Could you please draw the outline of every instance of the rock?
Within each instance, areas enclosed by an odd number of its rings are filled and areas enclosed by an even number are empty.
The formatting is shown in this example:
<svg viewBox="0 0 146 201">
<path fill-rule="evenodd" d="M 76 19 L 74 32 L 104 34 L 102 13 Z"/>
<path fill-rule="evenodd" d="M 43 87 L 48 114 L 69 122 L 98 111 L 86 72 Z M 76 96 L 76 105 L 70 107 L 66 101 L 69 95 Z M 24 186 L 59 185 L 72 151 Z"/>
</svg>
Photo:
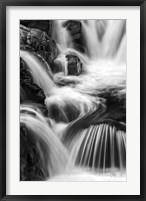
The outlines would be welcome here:
<svg viewBox="0 0 146 201">
<path fill-rule="evenodd" d="M 20 44 L 22 44 L 22 45 L 27 43 L 27 35 L 29 31 L 30 30 L 25 27 L 21 25 L 20 26 Z"/>
<path fill-rule="evenodd" d="M 82 34 L 78 33 L 74 35 L 73 34 L 73 38 L 74 42 L 76 42 L 80 39 L 81 35 Z"/>
<path fill-rule="evenodd" d="M 76 20 L 69 20 L 67 21 L 63 24 L 71 34 L 71 35 L 75 35 L 79 33 L 81 33 L 81 22 L 80 22 Z"/>
<path fill-rule="evenodd" d="M 126 123 L 126 94 L 124 88 L 119 86 L 110 86 L 112 87 L 108 87 L 101 89 L 103 90 L 98 91 L 98 97 L 102 98 L 106 100 L 106 110 L 105 115 L 104 115 L 106 119 L 111 119 L 117 121 Z"/>
<path fill-rule="evenodd" d="M 81 74 L 82 70 L 82 64 L 80 60 L 77 56 L 71 55 L 66 55 L 66 56 L 68 63 L 67 67 L 68 69 L 68 75 L 76 75 L 77 76 Z"/>
<path fill-rule="evenodd" d="M 33 82 L 32 76 L 31 75 L 27 68 L 26 64 L 25 63 L 22 59 L 21 57 L 20 59 L 20 82 Z"/>
<path fill-rule="evenodd" d="M 20 130 L 20 180 L 23 181 L 44 181 L 49 175 L 49 173 L 47 169 L 47 164 L 46 167 L 42 165 L 41 156 L 39 151 L 37 147 L 37 140 L 33 137 L 33 133 L 29 130 L 23 125 L 21 123 Z"/>
<path fill-rule="evenodd" d="M 20 84 L 20 103 L 24 102 L 26 99 L 27 95 L 26 95 L 24 90 Z"/>
<path fill-rule="evenodd" d="M 41 89 L 41 88 L 36 85 L 37 84 L 26 82 L 21 82 L 21 86 L 25 92 L 26 96 L 27 96 L 26 99 L 35 103 L 39 103 L 44 104 L 44 101 L 46 97 L 45 97 L 44 93 Z"/>
<path fill-rule="evenodd" d="M 34 83 L 33 82 L 32 76 L 31 75 L 27 68 L 26 64 L 25 63 L 21 58 L 20 61 L 20 80 L 21 92 L 23 92 L 22 96 L 24 97 L 21 100 L 21 102 L 27 100 L 31 101 L 35 103 L 39 103 L 43 105 L 44 105 L 44 102 L 45 98 L 46 98 L 42 89 Z M 25 93 L 25 97 L 24 95 Z"/>
<path fill-rule="evenodd" d="M 30 28 L 34 28 L 39 29 L 45 32 L 50 36 L 51 36 L 51 32 L 52 24 L 50 20 L 21 20 L 20 23 L 21 24 L 25 26 Z"/>
<path fill-rule="evenodd" d="M 56 84 L 61 87 L 64 86 L 69 86 L 73 88 L 78 84 L 81 83 L 77 80 L 73 79 L 68 79 L 67 80 L 68 76 L 63 76 L 59 77 L 59 75 L 55 81 L 54 79 L 55 83 Z"/>
<path fill-rule="evenodd" d="M 70 20 L 66 21 L 63 25 L 70 33 L 72 37 L 74 45 L 74 49 L 75 47 L 76 49 L 82 51 L 80 52 L 85 52 L 85 50 L 83 44 L 82 29 L 82 25 L 80 21 L 74 20 Z"/>
<path fill-rule="evenodd" d="M 32 51 L 38 54 L 39 54 L 51 65 L 56 57 L 57 57 L 58 53 L 57 45 L 56 45 L 55 41 L 48 36 L 47 33 L 39 29 L 33 28 L 28 28 L 22 25 L 20 25 L 20 49 Z"/>
</svg>

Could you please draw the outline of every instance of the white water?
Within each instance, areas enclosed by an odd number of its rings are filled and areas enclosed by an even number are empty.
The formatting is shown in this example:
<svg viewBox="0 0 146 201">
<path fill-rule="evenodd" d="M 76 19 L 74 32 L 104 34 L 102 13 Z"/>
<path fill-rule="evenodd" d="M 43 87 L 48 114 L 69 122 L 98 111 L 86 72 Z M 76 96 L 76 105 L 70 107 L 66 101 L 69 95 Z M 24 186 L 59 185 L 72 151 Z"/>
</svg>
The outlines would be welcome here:
<svg viewBox="0 0 146 201">
<path fill-rule="evenodd" d="M 67 162 L 68 158 L 68 153 L 66 149 L 61 142 L 57 136 L 56 136 L 48 125 L 47 121 L 45 121 L 45 119 L 39 113 L 28 106 L 26 108 L 26 105 L 23 109 L 24 111 L 25 109 L 26 113 L 22 113 L 21 112 L 20 119 L 20 123 L 25 124 L 27 128 L 31 130 L 36 138 L 38 139 L 38 143 L 37 145 L 39 148 L 39 152 L 44 163 L 47 159 L 47 164 L 50 176 L 53 176 L 62 172 L 63 172 L 66 167 Z M 43 141 L 43 149 L 45 149 L 45 150 L 44 154 L 42 150 L 41 150 L 39 142 Z M 29 112 L 33 112 L 36 116 L 36 117 L 29 114 Z M 22 108 L 20 110 L 22 112 Z"/>
<path fill-rule="evenodd" d="M 64 24 L 66 20 L 55 20 L 53 26 L 53 28 L 52 35 L 54 39 L 58 45 L 59 49 L 61 52 L 67 48 L 73 48 L 72 38 L 71 37 L 69 33 L 66 28 L 66 27 L 63 26 L 63 22 Z"/>
<path fill-rule="evenodd" d="M 20 57 L 23 58 L 23 59 L 26 63 L 32 75 L 34 81 L 39 87 L 43 89 L 44 93 L 47 95 L 49 95 L 55 86 L 54 82 L 52 81 L 50 77 L 47 73 L 44 66 L 43 65 L 36 56 L 35 56 L 31 53 L 24 51 L 21 50 L 20 53 Z"/>
<path fill-rule="evenodd" d="M 33 131 L 34 135 L 43 140 L 48 151 L 48 161 L 51 161 L 51 166 L 48 165 L 48 170 L 53 177 L 50 178 L 53 180 L 94 180 L 98 181 L 103 180 L 122 180 L 125 178 L 126 164 L 126 136 L 125 132 L 119 128 L 106 124 L 102 124 L 93 126 L 92 124 L 86 129 L 79 128 L 75 135 L 70 136 L 64 145 L 61 141 L 65 134 L 69 136 L 75 131 L 71 130 L 68 134 L 68 126 L 74 125 L 73 120 L 80 118 L 97 110 L 97 115 L 101 104 L 104 111 L 106 108 L 106 100 L 100 98 L 96 95 L 102 90 L 103 91 L 109 88 L 120 88 L 117 93 L 120 100 L 126 92 L 126 40 L 125 27 L 126 25 L 124 20 L 96 20 L 81 21 L 82 25 L 82 32 L 85 42 L 86 53 L 82 53 L 74 49 L 71 36 L 63 25 L 64 21 L 57 20 L 54 22 L 53 35 L 59 49 L 59 54 L 55 61 L 60 65 L 62 71 L 59 75 L 64 81 L 71 80 L 76 80 L 77 84 L 73 87 L 69 86 L 62 87 L 58 87 L 46 72 L 41 62 L 34 55 L 24 51 L 20 51 L 20 55 L 27 65 L 31 73 L 35 83 L 43 90 L 46 96 L 45 104 L 48 110 L 48 118 L 51 118 L 51 127 L 43 116 L 41 112 L 35 110 L 30 106 L 25 105 L 21 107 L 21 111 L 27 111 L 27 113 L 21 112 L 21 122 L 26 124 L 27 127 Z M 73 76 L 68 76 L 66 54 L 72 54 L 77 56 L 83 64 L 83 74 L 77 77 Z M 57 75 L 53 74 L 54 79 L 57 79 Z M 35 117 L 30 114 L 32 111 L 35 115 Z M 44 153 L 41 154 L 43 158 Z M 61 172 L 60 176 L 57 175 Z"/>
<path fill-rule="evenodd" d="M 101 124 L 93 127 L 92 124 L 89 128 L 79 132 L 73 139 L 68 139 L 66 143 L 68 148 L 70 151 L 70 159 L 74 164 L 74 165 L 86 167 L 90 167 L 93 171 L 97 172 L 106 173 L 109 169 L 110 167 L 110 172 L 114 173 L 115 169 L 115 167 L 119 168 L 121 172 L 125 172 L 125 164 L 126 142 L 126 137 L 124 132 L 122 131 L 118 131 L 115 126 L 110 126 L 106 124 Z M 118 157 L 118 162 L 117 160 Z"/>
<path fill-rule="evenodd" d="M 100 45 L 101 45 L 97 34 L 99 33 L 96 30 L 97 22 L 94 20 L 90 20 L 85 23 L 84 20 L 82 24 L 83 26 L 83 33 L 86 40 L 87 52 L 89 56 L 89 57 L 93 58 L 97 58 L 100 57 L 100 51 L 101 53 L 100 49 L 101 49 Z"/>
</svg>

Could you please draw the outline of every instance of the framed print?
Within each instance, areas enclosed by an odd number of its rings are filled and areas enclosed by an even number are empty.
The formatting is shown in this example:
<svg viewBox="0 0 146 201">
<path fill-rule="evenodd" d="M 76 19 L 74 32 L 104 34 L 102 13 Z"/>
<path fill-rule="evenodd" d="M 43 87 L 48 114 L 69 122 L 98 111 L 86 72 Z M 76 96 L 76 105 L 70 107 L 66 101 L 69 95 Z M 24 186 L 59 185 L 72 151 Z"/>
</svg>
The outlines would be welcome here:
<svg viewBox="0 0 146 201">
<path fill-rule="evenodd" d="M 0 176 L 1 200 L 71 200 L 93 200 L 146 200 L 145 183 L 145 167 L 146 163 L 145 154 L 145 99 L 145 18 L 146 4 L 144 0 L 118 1 L 57 1 L 6 1 L 0 1 L 1 14 L 0 18 L 1 32 L 1 45 L 0 50 L 1 59 L 0 112 L 1 118 L 0 131 Z"/>
</svg>

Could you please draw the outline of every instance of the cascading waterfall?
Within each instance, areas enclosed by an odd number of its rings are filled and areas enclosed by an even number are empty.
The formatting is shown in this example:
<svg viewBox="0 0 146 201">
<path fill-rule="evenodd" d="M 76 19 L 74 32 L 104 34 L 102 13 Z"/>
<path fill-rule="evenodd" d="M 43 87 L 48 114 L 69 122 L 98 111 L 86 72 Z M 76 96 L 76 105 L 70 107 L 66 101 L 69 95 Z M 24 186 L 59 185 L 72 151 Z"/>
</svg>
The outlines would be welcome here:
<svg viewBox="0 0 146 201">
<path fill-rule="evenodd" d="M 126 27 L 125 20 L 110 20 L 108 25 L 107 27 L 107 31 L 106 31 L 104 36 L 103 38 L 104 56 L 106 56 L 110 58 L 113 58 L 117 53 L 120 47 L 120 45 L 124 35 L 125 35 Z M 126 44 L 125 42 L 123 48 L 122 46 L 123 51 L 126 51 Z"/>
<path fill-rule="evenodd" d="M 94 107 L 93 105 L 96 105 L 94 98 L 88 96 L 83 94 L 79 93 L 77 89 L 73 89 L 68 87 L 58 88 L 50 77 L 46 72 L 43 66 L 36 57 L 32 54 L 28 52 L 24 51 L 20 51 L 20 55 L 22 58 L 26 63 L 28 67 L 29 68 L 35 83 L 41 88 L 42 88 L 46 96 L 46 98 L 45 103 L 51 116 L 55 114 L 56 118 L 64 122 L 68 122 L 70 118 L 73 119 L 77 118 L 79 115 L 83 115 Z M 74 117 L 71 117 L 72 111 L 74 111 L 73 116 Z M 70 94 L 69 98 L 68 94 Z M 58 111 L 57 113 L 56 115 L 56 111 Z"/>
<path fill-rule="evenodd" d="M 122 40 L 125 33 L 125 20 L 108 20 L 108 24 L 102 24 L 105 22 L 101 20 L 94 21 L 96 20 L 90 20 L 87 22 L 82 21 L 83 29 L 83 33 L 86 43 L 87 53 L 89 57 L 93 60 L 95 59 L 98 60 L 106 57 L 111 58 L 115 56 L 117 54 L 121 41 Z M 121 48 L 124 52 L 126 49 L 126 41 Z M 102 39 L 101 36 L 98 34 L 102 33 Z"/>
<path fill-rule="evenodd" d="M 68 153 L 66 149 L 61 142 L 57 136 L 55 135 L 45 119 L 42 115 L 30 107 L 25 105 L 20 108 L 21 115 L 20 116 L 20 123 L 25 125 L 26 127 L 32 131 L 34 135 L 38 140 L 37 146 L 39 150 L 41 156 L 42 162 L 43 163 L 47 165 L 47 168 L 50 176 L 51 176 L 62 173 L 66 167 L 67 162 L 68 158 Z"/>
<path fill-rule="evenodd" d="M 116 168 L 123 172 L 125 171 L 126 163 L 126 140 L 125 131 L 123 130 L 118 129 L 114 126 L 106 124 L 102 124 L 98 125 L 92 125 L 88 128 L 81 131 L 72 139 L 68 139 L 65 143 L 70 151 L 70 160 L 74 162 L 74 165 L 86 167 L 90 167 L 93 171 L 97 172 L 101 172 L 104 173 L 110 169 L 111 172 L 115 170 Z"/>
<path fill-rule="evenodd" d="M 45 162 L 51 179 L 55 177 L 57 181 L 62 178 L 57 175 L 63 175 L 63 177 L 70 179 L 65 173 L 71 172 L 75 169 L 85 173 L 90 181 L 90 173 L 95 176 L 104 175 L 108 172 L 113 176 L 116 171 L 125 176 L 126 168 L 126 124 L 120 120 L 115 121 L 116 115 L 110 103 L 118 96 L 119 104 L 123 101 L 125 105 L 126 83 L 126 24 L 125 20 L 81 20 L 82 28 L 82 37 L 84 38 L 85 52 L 83 53 L 74 48 L 73 40 L 71 35 L 64 25 L 65 20 L 54 20 L 52 35 L 58 47 L 59 53 L 54 62 L 61 66 L 61 72 L 53 74 L 50 69 L 48 74 L 43 65 L 35 55 L 27 51 L 20 51 L 20 56 L 27 65 L 35 83 L 43 90 L 46 98 L 45 105 L 48 111 L 48 117 L 45 117 L 40 111 L 35 108 L 35 105 L 31 105 L 21 104 L 20 122 L 30 129 L 39 142 L 43 142 L 44 149 L 38 145 L 41 156 Z M 66 55 L 69 54 L 77 56 L 83 64 L 83 72 L 78 76 L 68 76 L 67 62 Z M 54 82 L 59 78 L 66 82 L 73 80 L 76 81 L 74 85 L 66 86 L 59 86 Z M 108 98 L 102 95 L 104 91 L 107 92 L 112 90 L 113 98 L 108 101 Z"/>
<path fill-rule="evenodd" d="M 66 27 L 63 26 L 63 23 L 66 21 L 64 20 L 56 20 L 53 25 L 53 30 L 52 34 L 55 40 L 58 45 L 60 52 L 65 50 L 67 48 L 72 48 L 73 46 L 72 39 L 69 33 L 66 28 Z"/>
<path fill-rule="evenodd" d="M 68 74 L 67 67 L 67 61 L 65 53 L 65 50 L 68 48 L 73 48 L 72 38 L 71 37 L 69 31 L 67 31 L 66 27 L 63 26 L 63 25 L 65 22 L 65 20 L 58 20 L 54 22 L 53 27 L 52 36 L 53 34 L 54 39 L 56 42 L 59 50 L 59 54 L 56 60 L 55 61 L 56 63 L 60 63 L 62 70 L 65 76 L 66 75 Z"/>
<path fill-rule="evenodd" d="M 35 83 L 41 88 L 42 88 L 45 94 L 48 95 L 52 92 L 52 90 L 55 86 L 54 82 L 51 80 L 51 76 L 48 76 L 48 75 L 45 69 L 37 57 L 32 54 L 32 53 L 25 51 L 20 50 L 20 56 L 26 63 L 28 67 L 29 68 Z M 51 71 L 50 69 L 49 71 Z"/>
<path fill-rule="evenodd" d="M 96 58 L 100 57 L 100 41 L 99 41 L 96 29 L 96 21 L 94 20 L 89 20 L 89 21 L 85 23 L 84 20 L 82 24 L 83 24 L 83 32 L 85 39 L 87 48 L 87 52 L 89 56 L 89 57 Z"/>
</svg>

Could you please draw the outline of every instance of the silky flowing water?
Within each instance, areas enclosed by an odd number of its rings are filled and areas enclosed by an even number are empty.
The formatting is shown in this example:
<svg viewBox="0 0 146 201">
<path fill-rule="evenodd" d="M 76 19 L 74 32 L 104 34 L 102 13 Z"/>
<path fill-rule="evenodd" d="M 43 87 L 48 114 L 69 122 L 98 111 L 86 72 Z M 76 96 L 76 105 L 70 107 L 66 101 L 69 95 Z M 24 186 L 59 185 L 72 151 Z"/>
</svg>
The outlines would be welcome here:
<svg viewBox="0 0 146 201">
<path fill-rule="evenodd" d="M 122 181 L 126 179 L 126 125 L 122 122 L 115 122 L 111 120 L 101 122 L 103 113 L 106 112 L 106 101 L 97 94 L 109 88 L 118 88 L 117 92 L 117 96 L 122 98 L 126 93 L 126 25 L 124 20 L 81 20 L 82 26 L 82 32 L 85 44 L 85 52 L 83 53 L 74 48 L 71 35 L 63 25 L 64 21 L 56 20 L 53 27 L 54 39 L 56 41 L 59 52 L 59 54 L 55 61 L 61 68 L 61 73 L 55 73 L 54 75 L 48 65 L 50 75 L 45 69 L 43 65 L 39 60 L 37 56 L 32 53 L 20 50 L 20 55 L 27 65 L 35 83 L 43 90 L 46 97 L 45 104 L 48 110 L 48 117 L 45 117 L 35 105 L 31 104 L 21 105 L 20 110 L 20 119 L 21 123 L 31 130 L 36 138 L 43 143 L 44 150 L 39 149 L 41 153 L 43 164 L 46 164 L 51 177 L 45 179 L 49 181 Z M 66 54 L 71 54 L 77 56 L 83 64 L 83 74 L 76 76 L 68 76 Z M 65 81 L 72 80 L 77 83 L 73 86 L 58 86 L 55 82 L 58 78 Z"/>
</svg>

